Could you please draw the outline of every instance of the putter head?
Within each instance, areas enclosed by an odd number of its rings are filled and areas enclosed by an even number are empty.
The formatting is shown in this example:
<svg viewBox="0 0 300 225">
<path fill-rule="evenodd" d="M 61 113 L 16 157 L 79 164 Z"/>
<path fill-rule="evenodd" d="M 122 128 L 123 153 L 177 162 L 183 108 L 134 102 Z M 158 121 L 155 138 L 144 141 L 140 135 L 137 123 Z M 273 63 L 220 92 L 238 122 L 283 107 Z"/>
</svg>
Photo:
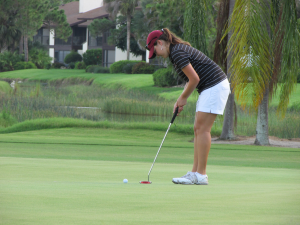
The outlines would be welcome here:
<svg viewBox="0 0 300 225">
<path fill-rule="evenodd" d="M 143 184 L 151 184 L 153 182 L 149 181 L 141 181 L 138 183 Z"/>
</svg>

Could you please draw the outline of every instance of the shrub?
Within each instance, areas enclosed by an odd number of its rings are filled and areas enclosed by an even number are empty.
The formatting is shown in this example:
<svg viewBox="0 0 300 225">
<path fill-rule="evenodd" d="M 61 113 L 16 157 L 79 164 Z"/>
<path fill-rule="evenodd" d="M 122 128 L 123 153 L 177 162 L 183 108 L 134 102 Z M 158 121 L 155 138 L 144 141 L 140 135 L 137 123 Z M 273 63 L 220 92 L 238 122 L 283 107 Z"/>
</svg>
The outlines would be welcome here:
<svg viewBox="0 0 300 225">
<path fill-rule="evenodd" d="M 89 68 L 95 65 L 90 65 L 86 67 L 85 71 L 88 72 Z"/>
<path fill-rule="evenodd" d="M 133 74 L 152 74 L 154 71 L 155 69 L 156 68 L 148 63 L 142 62 L 139 63 L 133 66 L 132 71 Z"/>
<path fill-rule="evenodd" d="M 86 69 L 86 66 L 84 62 L 76 62 L 75 65 L 75 69 Z"/>
<path fill-rule="evenodd" d="M 83 55 L 83 60 L 86 66 L 93 65 L 102 65 L 102 49 L 90 49 L 92 50 L 87 50 Z"/>
<path fill-rule="evenodd" d="M 93 73 L 110 73 L 110 72 L 109 68 L 103 67 L 96 65 L 91 65 L 87 67 L 86 72 Z"/>
<path fill-rule="evenodd" d="M 30 69 L 37 69 L 36 65 L 34 63 L 30 62 L 18 62 L 14 67 L 15 70 Z"/>
<path fill-rule="evenodd" d="M 65 64 L 59 62 L 55 62 L 52 64 L 52 68 L 59 69 L 60 69 L 60 68 L 65 66 Z"/>
<path fill-rule="evenodd" d="M 133 66 L 137 64 L 136 62 L 134 63 L 127 63 L 123 68 L 123 72 L 127 74 L 132 74 L 132 70 Z"/>
<path fill-rule="evenodd" d="M 132 63 L 138 63 L 142 61 L 134 60 L 121 60 L 119 61 L 118 61 L 114 63 L 110 66 L 110 73 L 123 73 L 124 70 L 123 69 L 127 64 Z"/>
<path fill-rule="evenodd" d="M 4 109 L 0 114 L 0 127 L 6 127 L 11 126 L 16 123 L 18 122 L 16 118 L 14 118 L 8 110 Z"/>
<path fill-rule="evenodd" d="M 162 68 L 164 69 L 160 69 L 153 73 L 153 78 L 155 86 L 163 87 L 168 86 L 172 86 L 176 85 L 177 82 L 175 78 L 174 77 L 173 70 L 168 68 Z"/>
<path fill-rule="evenodd" d="M 78 61 L 82 61 L 82 56 L 78 53 L 73 51 L 71 52 L 67 55 L 66 56 L 64 60 L 64 61 L 66 64 L 75 63 Z"/>
<path fill-rule="evenodd" d="M 67 67 L 69 69 L 74 69 L 75 67 L 75 62 L 70 62 Z"/>
<path fill-rule="evenodd" d="M 45 49 L 41 48 L 33 47 L 29 52 L 29 60 L 35 64 L 37 68 L 42 69 L 46 67 L 47 65 L 47 64 L 51 63 L 52 58 L 48 55 L 48 53 Z"/>
<path fill-rule="evenodd" d="M 14 70 L 14 65 L 15 67 L 16 63 L 24 61 L 24 56 L 16 53 L 7 52 L 3 52 L 5 53 L 0 54 L 0 72 L 9 71 L 10 71 Z"/>
</svg>

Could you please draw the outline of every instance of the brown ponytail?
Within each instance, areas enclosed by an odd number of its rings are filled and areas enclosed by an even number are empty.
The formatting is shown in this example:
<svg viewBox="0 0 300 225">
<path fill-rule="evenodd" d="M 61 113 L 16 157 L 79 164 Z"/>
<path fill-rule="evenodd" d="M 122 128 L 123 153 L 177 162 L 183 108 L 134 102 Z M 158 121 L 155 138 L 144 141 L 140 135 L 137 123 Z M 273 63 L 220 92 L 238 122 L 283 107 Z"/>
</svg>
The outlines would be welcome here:
<svg viewBox="0 0 300 225">
<path fill-rule="evenodd" d="M 164 28 L 160 31 L 163 31 L 163 34 L 156 40 L 163 40 L 169 43 L 174 45 L 175 44 L 183 44 L 191 46 L 191 44 L 190 43 L 185 41 L 178 37 L 167 28 Z M 156 46 L 156 43 L 155 44 Z"/>
</svg>

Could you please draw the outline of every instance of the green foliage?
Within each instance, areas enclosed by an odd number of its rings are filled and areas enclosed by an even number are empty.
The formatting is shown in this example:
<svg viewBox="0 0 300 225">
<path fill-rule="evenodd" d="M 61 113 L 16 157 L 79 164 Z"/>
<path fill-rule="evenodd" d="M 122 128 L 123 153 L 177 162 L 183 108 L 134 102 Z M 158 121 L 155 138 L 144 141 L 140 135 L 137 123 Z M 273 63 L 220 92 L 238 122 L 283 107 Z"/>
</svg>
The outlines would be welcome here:
<svg viewBox="0 0 300 225">
<path fill-rule="evenodd" d="M 10 111 L 4 108 L 0 114 L 0 127 L 7 127 L 12 126 L 12 125 L 17 123 L 18 122 L 16 118 L 15 118 L 11 115 Z"/>
<path fill-rule="evenodd" d="M 64 11 L 65 10 L 59 10 L 59 8 L 60 7 L 56 6 L 46 14 L 46 15 L 43 22 L 46 27 L 50 28 L 52 24 L 56 24 L 55 29 L 55 35 L 56 37 L 66 41 L 72 34 L 72 29 L 67 21 L 66 15 Z"/>
<path fill-rule="evenodd" d="M 65 63 L 68 64 L 72 62 L 75 63 L 79 61 L 82 61 L 82 56 L 78 53 L 74 51 L 71 52 L 67 55 L 66 56 L 64 60 Z"/>
<path fill-rule="evenodd" d="M 162 68 L 153 73 L 153 77 L 154 85 L 160 87 L 172 86 L 176 85 L 177 82 L 175 78 L 174 79 L 174 74 L 172 69 L 170 68 Z"/>
<path fill-rule="evenodd" d="M 51 63 L 52 58 L 49 56 L 47 51 L 44 46 L 39 43 L 40 42 L 36 42 L 31 45 L 29 45 L 29 60 L 35 64 L 37 68 L 42 69 L 46 67 L 47 65 Z"/>
<path fill-rule="evenodd" d="M 104 18 L 102 19 L 97 19 L 93 20 L 89 26 L 88 25 L 88 30 L 91 32 L 92 36 L 97 37 L 95 36 L 102 35 L 106 32 L 110 30 L 115 28 L 116 26 L 115 22 L 112 21 L 107 19 L 108 18 Z"/>
<path fill-rule="evenodd" d="M 155 69 L 153 65 L 148 64 L 150 63 L 143 62 L 142 62 L 135 64 L 132 68 L 132 73 L 135 74 L 151 74 L 153 73 Z"/>
<path fill-rule="evenodd" d="M 15 70 L 30 69 L 37 69 L 36 65 L 32 62 L 28 61 L 30 62 L 20 62 L 16 63 L 16 65 L 14 67 Z"/>
<path fill-rule="evenodd" d="M 65 64 L 59 62 L 55 62 L 52 64 L 52 68 L 59 69 L 62 67 L 65 67 Z"/>
<path fill-rule="evenodd" d="M 91 50 L 87 50 L 83 55 L 83 60 L 86 66 L 93 65 L 102 65 L 102 49 L 89 49 Z"/>
<path fill-rule="evenodd" d="M 110 72 L 109 68 L 104 67 L 97 65 L 91 65 L 87 67 L 86 72 L 93 73 L 110 73 Z"/>
<path fill-rule="evenodd" d="M 119 61 L 118 61 L 114 63 L 110 66 L 110 73 L 122 73 L 125 71 L 123 70 L 124 66 L 125 66 L 130 63 L 138 63 L 142 61 L 136 60 L 121 60 Z"/>
<path fill-rule="evenodd" d="M 71 62 L 69 63 L 67 68 L 70 69 L 74 69 L 75 67 L 75 62 Z"/>
<path fill-rule="evenodd" d="M 12 89 L 8 82 L 2 81 L 0 81 L 0 95 L 4 94 L 5 93 L 11 93 Z"/>
<path fill-rule="evenodd" d="M 127 51 L 127 34 L 126 17 L 121 15 L 116 18 L 118 26 L 118 29 L 111 29 L 110 32 L 110 36 L 108 39 L 108 43 L 112 44 L 119 48 L 123 51 Z M 136 39 L 135 38 L 131 36 L 130 39 L 130 52 L 135 56 L 145 55 L 145 50 L 141 50 L 141 49 L 138 44 Z M 132 24 L 136 23 L 136 22 L 133 17 Z M 133 32 L 132 30 L 131 28 L 131 32 Z"/>
<path fill-rule="evenodd" d="M 84 62 L 76 62 L 75 65 L 75 69 L 86 69 L 86 66 Z"/>
<path fill-rule="evenodd" d="M 300 83 L 300 69 L 298 69 L 297 83 Z"/>
<path fill-rule="evenodd" d="M 184 23 L 184 32 L 185 30 L 184 36 L 185 40 L 191 43 L 192 46 L 201 51 L 205 54 L 207 55 L 207 49 L 205 33 L 205 27 L 206 23 L 205 21 L 206 15 L 206 11 L 205 4 L 203 1 L 193 0 L 186 0 L 187 4 L 185 12 Z"/>
<path fill-rule="evenodd" d="M 132 74 L 132 70 L 133 66 L 137 64 L 137 62 L 134 62 L 126 64 L 123 68 L 123 72 L 127 74 Z"/>
<path fill-rule="evenodd" d="M 16 65 L 16 63 L 24 61 L 24 56 L 22 55 L 20 55 L 15 52 L 13 53 L 9 52 L 5 52 L 0 54 L 0 72 L 9 71 L 15 70 L 14 69 L 14 65 Z"/>
</svg>

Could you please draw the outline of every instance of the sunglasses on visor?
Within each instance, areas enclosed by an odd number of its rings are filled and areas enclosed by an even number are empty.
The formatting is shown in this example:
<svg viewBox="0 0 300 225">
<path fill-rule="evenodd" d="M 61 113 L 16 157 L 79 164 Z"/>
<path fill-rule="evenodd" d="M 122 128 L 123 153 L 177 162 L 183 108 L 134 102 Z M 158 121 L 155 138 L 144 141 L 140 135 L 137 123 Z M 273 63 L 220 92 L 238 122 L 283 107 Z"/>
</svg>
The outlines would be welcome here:
<svg viewBox="0 0 300 225">
<path fill-rule="evenodd" d="M 153 40 L 159 37 L 160 36 L 156 37 L 155 37 L 151 39 L 149 43 L 145 46 L 146 49 L 150 51 L 149 47 L 148 47 Z M 161 31 L 163 32 L 163 28 Z"/>
</svg>

